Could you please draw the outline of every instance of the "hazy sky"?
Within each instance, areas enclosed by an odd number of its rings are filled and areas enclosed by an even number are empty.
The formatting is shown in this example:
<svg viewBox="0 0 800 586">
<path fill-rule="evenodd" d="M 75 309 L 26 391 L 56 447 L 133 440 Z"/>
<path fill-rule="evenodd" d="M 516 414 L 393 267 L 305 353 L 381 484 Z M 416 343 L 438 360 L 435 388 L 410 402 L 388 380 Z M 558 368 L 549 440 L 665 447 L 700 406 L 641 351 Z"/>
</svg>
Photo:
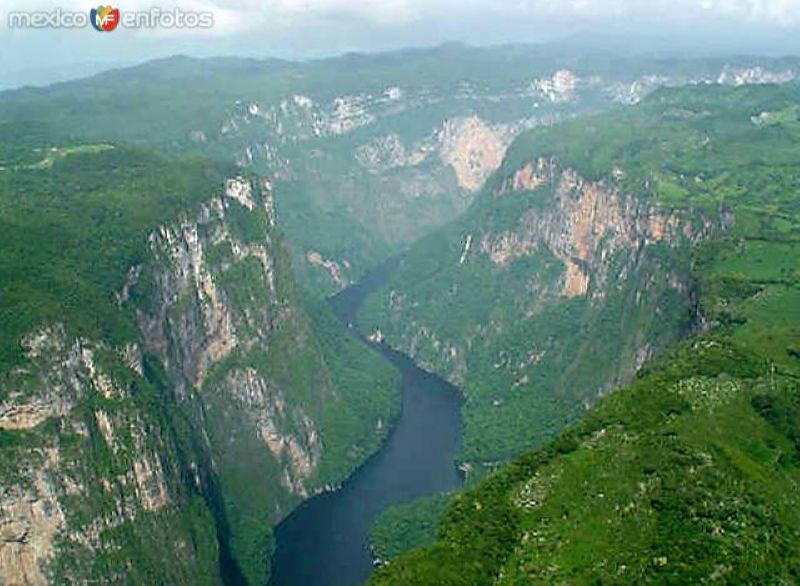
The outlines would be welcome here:
<svg viewBox="0 0 800 586">
<path fill-rule="evenodd" d="M 112 33 L 99 33 L 90 28 L 75 30 L 9 30 L 9 11 L 50 11 L 56 7 L 86 13 L 95 4 L 86 0 L 0 0 L 0 87 L 83 74 L 95 69 L 134 63 L 151 58 L 178 53 L 202 56 L 221 55 L 274 56 L 300 59 L 357 50 L 369 51 L 461 41 L 477 44 L 548 41 L 562 39 L 612 43 L 621 37 L 636 37 L 636 46 L 644 50 L 677 50 L 708 53 L 732 52 L 800 54 L 800 0 L 118 0 L 112 6 L 126 12 L 159 8 L 214 12 L 215 26 L 204 32 L 171 30 L 139 31 L 117 29 Z M 631 43 L 618 41 L 621 48 Z"/>
</svg>

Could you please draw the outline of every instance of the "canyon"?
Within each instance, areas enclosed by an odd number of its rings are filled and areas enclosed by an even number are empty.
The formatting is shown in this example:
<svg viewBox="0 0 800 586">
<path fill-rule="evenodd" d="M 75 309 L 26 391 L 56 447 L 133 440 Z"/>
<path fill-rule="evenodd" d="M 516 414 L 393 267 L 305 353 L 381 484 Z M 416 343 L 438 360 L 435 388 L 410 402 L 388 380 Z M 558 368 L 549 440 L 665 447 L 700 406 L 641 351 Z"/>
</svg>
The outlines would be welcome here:
<svg viewBox="0 0 800 586">
<path fill-rule="evenodd" d="M 183 583 L 266 583 L 276 527 L 306 500 L 335 489 L 384 445 L 400 412 L 399 376 L 365 341 L 349 335 L 324 299 L 358 283 L 372 267 L 401 254 L 398 270 L 352 314 L 350 324 L 462 389 L 464 436 L 455 459 L 470 484 L 557 437 L 685 338 L 737 315 L 700 308 L 695 251 L 768 221 L 753 218 L 751 208 L 699 195 L 689 205 L 674 198 L 721 183 L 731 198 L 739 193 L 722 172 L 712 177 L 692 169 L 653 171 L 624 151 L 587 163 L 582 153 L 606 153 L 607 143 L 591 142 L 625 112 L 648 112 L 666 128 L 680 128 L 686 153 L 713 153 L 718 144 L 703 120 L 718 120 L 717 105 L 697 98 L 718 91 L 779 97 L 753 99 L 747 133 L 794 123 L 781 89 L 794 87 L 795 59 L 611 60 L 556 55 L 535 47 L 474 48 L 446 46 L 402 55 L 352 56 L 306 63 L 169 59 L 40 90 L 26 89 L 0 94 L 0 182 L 2 263 L 0 267 L 0 573 L 9 585 L 118 580 Z M 546 497 L 545 481 L 527 479 L 513 501 L 532 510 Z M 628 118 L 645 145 L 663 130 Z M 125 112 L 126 124 L 110 124 L 109 110 Z"/>
</svg>

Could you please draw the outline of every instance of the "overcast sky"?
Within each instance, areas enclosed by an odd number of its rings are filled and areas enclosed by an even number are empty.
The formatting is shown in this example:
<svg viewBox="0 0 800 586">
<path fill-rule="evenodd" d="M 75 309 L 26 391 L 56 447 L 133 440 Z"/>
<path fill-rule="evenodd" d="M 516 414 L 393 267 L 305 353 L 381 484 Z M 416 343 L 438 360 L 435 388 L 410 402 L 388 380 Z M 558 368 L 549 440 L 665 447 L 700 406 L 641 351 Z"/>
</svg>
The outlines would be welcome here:
<svg viewBox="0 0 800 586">
<path fill-rule="evenodd" d="M 214 12 L 215 26 L 206 32 L 169 30 L 139 31 L 117 29 L 112 33 L 99 33 L 90 28 L 78 30 L 13 30 L 8 27 L 9 11 L 50 11 L 56 7 L 87 13 L 94 3 L 90 0 L 0 0 L 0 87 L 80 75 L 96 70 L 178 53 L 201 56 L 223 55 L 270 56 L 301 59 L 353 51 L 370 51 L 462 41 L 478 45 L 518 42 L 539 42 L 566 39 L 573 41 L 635 37 L 634 45 L 643 51 L 667 50 L 713 54 L 732 52 L 768 54 L 800 54 L 800 0 L 120 0 L 112 6 L 126 12 L 158 8 Z M 630 42 L 620 42 L 620 47 L 631 47 Z"/>
</svg>

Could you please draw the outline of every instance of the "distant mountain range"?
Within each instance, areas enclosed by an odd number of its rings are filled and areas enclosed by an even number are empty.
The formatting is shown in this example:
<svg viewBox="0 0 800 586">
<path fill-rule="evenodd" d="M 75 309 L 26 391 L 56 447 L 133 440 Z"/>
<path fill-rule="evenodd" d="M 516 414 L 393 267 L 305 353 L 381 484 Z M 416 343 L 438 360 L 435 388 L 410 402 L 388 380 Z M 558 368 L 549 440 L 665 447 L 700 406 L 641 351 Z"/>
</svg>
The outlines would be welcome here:
<svg viewBox="0 0 800 586">
<path fill-rule="evenodd" d="M 595 572 L 609 579 L 788 578 L 797 548 L 794 530 L 797 246 L 797 198 L 794 183 L 798 58 L 661 59 L 594 55 L 553 48 L 447 46 L 374 55 L 357 54 L 302 63 L 277 60 L 169 58 L 42 88 L 0 93 L 0 520 L 0 571 L 12 583 L 112 582 L 123 577 L 136 583 L 266 583 L 274 526 L 305 498 L 337 485 L 380 446 L 399 410 L 397 377 L 366 347 L 343 332 L 323 300 L 393 255 L 406 255 L 394 277 L 364 308 L 360 324 L 463 388 L 466 430 L 459 463 L 475 486 L 445 509 L 439 543 L 401 558 L 375 576 L 376 583 L 524 583 L 527 579 L 579 581 Z M 756 561 L 747 575 L 744 550 Z M 575 544 L 597 542 L 594 554 Z"/>
</svg>

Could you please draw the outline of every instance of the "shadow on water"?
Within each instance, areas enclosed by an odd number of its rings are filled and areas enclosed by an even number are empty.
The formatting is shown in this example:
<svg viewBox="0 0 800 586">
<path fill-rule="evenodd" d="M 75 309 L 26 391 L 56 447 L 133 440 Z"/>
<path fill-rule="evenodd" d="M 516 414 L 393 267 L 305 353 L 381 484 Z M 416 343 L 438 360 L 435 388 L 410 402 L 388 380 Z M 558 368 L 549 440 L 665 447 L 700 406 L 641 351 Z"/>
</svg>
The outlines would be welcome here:
<svg viewBox="0 0 800 586">
<path fill-rule="evenodd" d="M 369 528 L 377 516 L 390 505 L 408 502 L 424 496 L 452 490 L 462 486 L 462 478 L 454 463 L 461 436 L 460 410 L 462 399 L 459 391 L 439 377 L 421 370 L 406 356 L 383 345 L 366 342 L 399 370 L 402 378 L 402 412 L 383 446 L 336 491 L 317 496 L 305 502 L 276 528 L 277 547 L 273 560 L 271 586 L 355 586 L 365 583 L 373 568 L 368 543 Z M 358 309 L 365 298 L 383 284 L 400 262 L 394 258 L 371 271 L 358 283 L 330 299 L 331 306 L 342 323 L 358 336 L 354 326 Z"/>
</svg>

